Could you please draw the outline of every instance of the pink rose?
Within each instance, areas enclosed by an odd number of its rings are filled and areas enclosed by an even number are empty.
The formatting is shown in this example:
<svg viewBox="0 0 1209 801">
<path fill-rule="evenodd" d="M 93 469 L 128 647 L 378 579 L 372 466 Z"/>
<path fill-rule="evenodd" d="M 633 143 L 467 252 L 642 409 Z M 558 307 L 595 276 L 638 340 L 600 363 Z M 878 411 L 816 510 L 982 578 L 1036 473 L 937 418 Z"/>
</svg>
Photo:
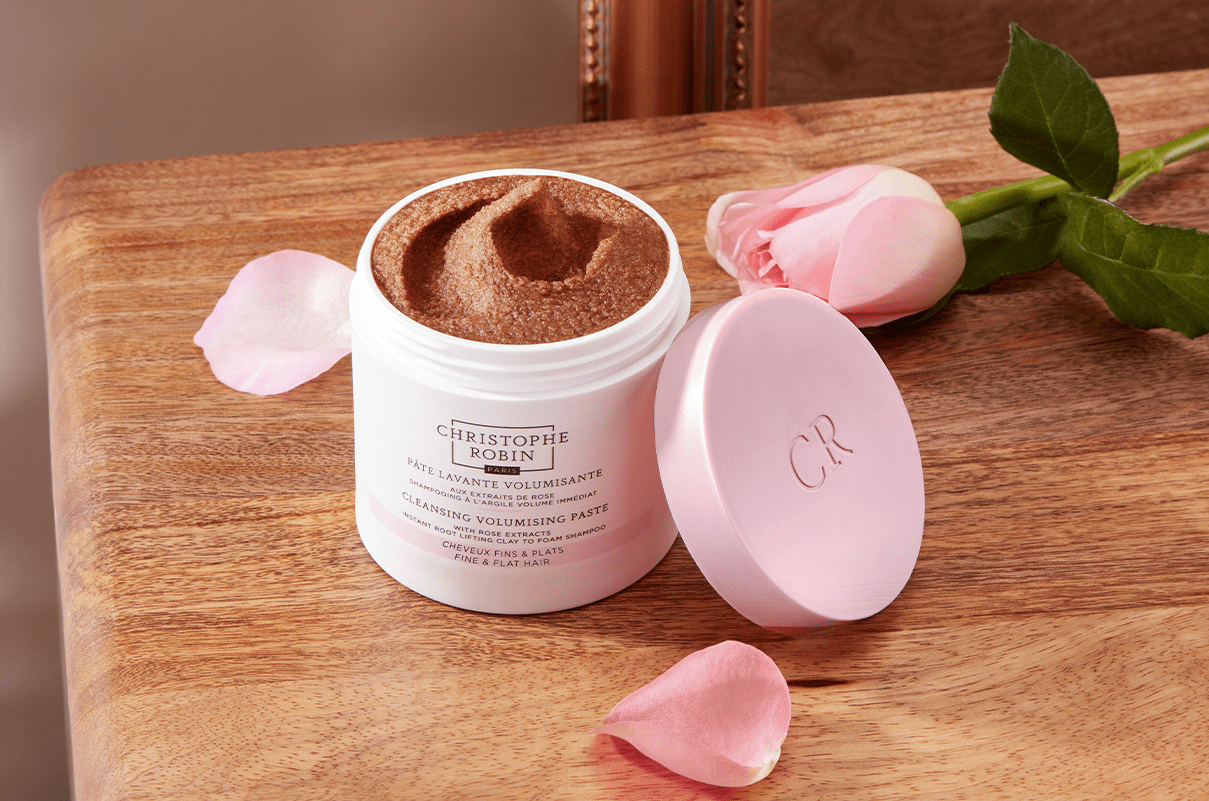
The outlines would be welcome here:
<svg viewBox="0 0 1209 801">
<path fill-rule="evenodd" d="M 743 294 L 772 286 L 793 288 L 817 295 L 861 327 L 875 326 L 928 309 L 947 294 L 961 276 L 965 263 L 960 224 L 928 182 L 898 168 L 873 165 L 860 165 L 830 170 L 789 187 L 731 193 L 719 197 L 708 212 L 706 242 L 709 252 L 727 272 L 738 279 Z"/>
</svg>

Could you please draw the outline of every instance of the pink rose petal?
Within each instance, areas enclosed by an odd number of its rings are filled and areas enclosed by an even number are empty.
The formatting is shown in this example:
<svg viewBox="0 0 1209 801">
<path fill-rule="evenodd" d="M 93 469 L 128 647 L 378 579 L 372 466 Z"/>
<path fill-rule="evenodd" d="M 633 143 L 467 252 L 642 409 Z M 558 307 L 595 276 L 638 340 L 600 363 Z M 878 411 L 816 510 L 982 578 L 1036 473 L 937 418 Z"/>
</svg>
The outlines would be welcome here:
<svg viewBox="0 0 1209 801">
<path fill-rule="evenodd" d="M 337 262 L 315 253 L 284 249 L 249 262 L 233 278 L 227 290 L 194 337 L 219 381 L 234 389 L 257 395 L 270 395 L 285 392 L 323 373 L 351 351 L 351 339 L 348 299 L 354 272 Z"/>
<path fill-rule="evenodd" d="M 910 310 L 929 308 L 945 295 L 961 276 L 965 259 L 961 238 L 961 227 L 955 216 L 944 207 L 915 197 L 888 196 L 877 199 L 860 210 L 847 229 L 838 255 L 828 301 L 845 315 L 893 315 L 892 319 L 903 316 Z"/>
<path fill-rule="evenodd" d="M 846 228 L 860 208 L 850 205 L 839 205 L 824 209 L 783 226 L 772 239 L 769 250 L 773 259 L 777 262 L 791 287 L 827 300 L 833 272 Z"/>
<path fill-rule="evenodd" d="M 855 165 L 847 167 L 835 168 L 818 174 L 795 185 L 792 192 L 779 201 L 779 205 L 794 207 L 825 207 L 840 202 L 858 192 L 878 175 L 889 168 L 879 165 Z"/>
<path fill-rule="evenodd" d="M 707 216 L 706 237 L 707 250 L 730 275 L 737 277 L 737 266 L 733 260 L 744 247 L 742 240 L 745 231 L 755 228 L 773 231 L 801 215 L 795 212 L 809 212 L 816 207 L 831 205 L 857 190 L 885 168 L 877 165 L 859 165 L 851 167 L 831 169 L 793 185 L 769 189 L 732 192 L 719 197 L 711 206 Z"/>
<path fill-rule="evenodd" d="M 593 733 L 604 733 L 627 740 L 641 752 L 676 773 L 701 782 L 723 786 L 746 786 L 768 775 L 778 759 L 787 732 L 792 711 L 787 683 L 773 660 L 758 649 L 740 642 L 728 641 L 688 655 L 655 680 L 620 701 Z"/>
</svg>

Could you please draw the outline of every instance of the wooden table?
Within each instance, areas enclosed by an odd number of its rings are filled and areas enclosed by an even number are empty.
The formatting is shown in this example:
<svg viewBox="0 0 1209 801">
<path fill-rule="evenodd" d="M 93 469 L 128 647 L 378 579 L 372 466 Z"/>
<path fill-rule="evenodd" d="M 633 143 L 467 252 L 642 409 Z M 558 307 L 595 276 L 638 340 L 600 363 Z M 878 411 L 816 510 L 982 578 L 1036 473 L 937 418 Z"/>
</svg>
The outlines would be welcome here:
<svg viewBox="0 0 1209 801">
<path fill-rule="evenodd" d="M 795 639 L 750 624 L 714 594 L 680 543 L 652 573 L 625 592 L 581 610 L 516 619 L 446 609 L 395 584 L 368 556 L 355 533 L 349 361 L 285 396 L 256 398 L 220 386 L 191 339 L 234 273 L 250 259 L 284 247 L 319 252 L 351 266 L 367 228 L 394 201 L 426 183 L 473 169 L 530 166 L 578 171 L 629 188 L 662 212 L 677 233 L 698 309 L 736 294 L 734 284 L 704 252 L 704 220 L 709 203 L 723 191 L 785 184 L 837 165 L 880 161 L 923 174 L 948 198 L 1035 173 L 998 150 L 987 130 L 988 90 L 316 149 L 125 164 L 70 172 L 46 193 L 42 221 L 58 542 L 77 799 L 782 798 L 1205 798 L 1209 775 L 1209 343 L 1118 324 L 1089 289 L 1056 266 L 959 299 L 913 334 L 873 337 L 913 415 L 925 469 L 928 517 L 919 565 L 901 597 L 874 618 Z M 708 788 L 671 774 L 617 740 L 588 733 L 616 701 L 691 652 L 729 638 L 755 644 L 774 658 L 790 682 L 795 712 L 779 766 L 749 789 Z M 1159 143 L 1209 122 L 1209 70 L 1103 81 L 1127 150 Z M 1127 200 L 1139 217 L 1209 229 L 1209 155 L 1176 163 Z"/>
</svg>

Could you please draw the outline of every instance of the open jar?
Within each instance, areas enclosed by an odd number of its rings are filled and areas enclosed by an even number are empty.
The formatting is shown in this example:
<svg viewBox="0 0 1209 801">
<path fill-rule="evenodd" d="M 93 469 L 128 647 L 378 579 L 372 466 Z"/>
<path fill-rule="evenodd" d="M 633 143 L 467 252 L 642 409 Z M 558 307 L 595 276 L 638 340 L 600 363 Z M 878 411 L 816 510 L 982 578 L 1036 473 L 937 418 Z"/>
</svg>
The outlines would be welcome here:
<svg viewBox="0 0 1209 801">
<path fill-rule="evenodd" d="M 659 480 L 653 419 L 656 385 L 663 356 L 688 318 L 690 293 L 672 230 L 652 208 L 630 193 L 591 178 L 548 170 L 498 170 L 460 176 L 428 186 L 395 204 L 371 227 L 360 252 L 351 294 L 357 526 L 364 545 L 378 564 L 400 583 L 432 599 L 461 608 L 493 613 L 526 614 L 566 609 L 599 600 L 637 581 L 663 558 L 678 534 Z M 421 198 L 470 181 L 504 175 L 546 176 L 573 181 L 610 193 L 651 218 L 667 240 L 667 273 L 649 301 L 623 319 L 594 332 L 557 341 L 517 344 L 478 341 L 445 333 L 414 320 L 388 300 L 374 276 L 373 250 L 387 224 Z"/>
</svg>

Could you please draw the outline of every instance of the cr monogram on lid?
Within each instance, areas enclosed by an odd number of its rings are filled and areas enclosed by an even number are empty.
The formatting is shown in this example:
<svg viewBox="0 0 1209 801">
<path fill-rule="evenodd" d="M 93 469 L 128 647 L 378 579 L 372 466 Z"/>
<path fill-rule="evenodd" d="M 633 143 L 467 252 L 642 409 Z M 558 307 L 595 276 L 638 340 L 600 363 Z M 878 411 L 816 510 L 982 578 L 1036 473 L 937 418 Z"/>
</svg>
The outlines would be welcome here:
<svg viewBox="0 0 1209 801">
<path fill-rule="evenodd" d="M 835 424 L 828 415 L 819 415 L 808 427 L 807 432 L 795 438 L 790 449 L 790 461 L 792 470 L 803 487 L 810 491 L 817 491 L 822 487 L 828 476 L 834 473 L 843 463 L 841 456 L 854 453 L 851 449 L 846 448 L 837 441 Z"/>
</svg>

